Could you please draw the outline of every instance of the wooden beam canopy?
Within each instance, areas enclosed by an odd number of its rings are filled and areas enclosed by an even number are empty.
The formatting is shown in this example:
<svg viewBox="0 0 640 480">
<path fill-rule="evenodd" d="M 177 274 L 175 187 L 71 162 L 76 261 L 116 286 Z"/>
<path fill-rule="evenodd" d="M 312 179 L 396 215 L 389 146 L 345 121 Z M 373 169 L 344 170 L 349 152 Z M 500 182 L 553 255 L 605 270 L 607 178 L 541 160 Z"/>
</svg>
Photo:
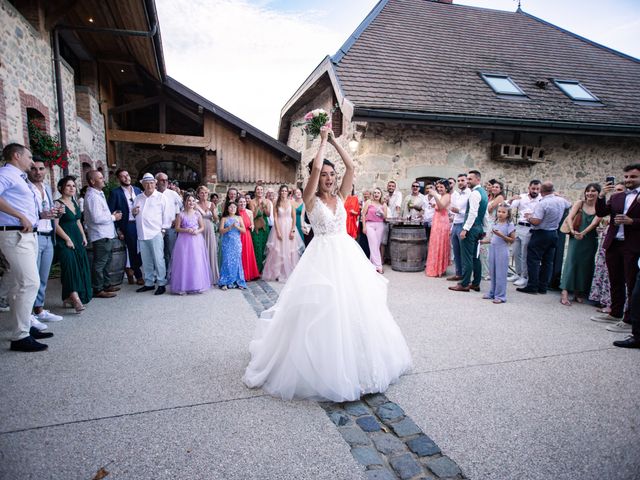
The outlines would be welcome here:
<svg viewBox="0 0 640 480">
<path fill-rule="evenodd" d="M 212 141 L 211 137 L 199 136 L 179 135 L 173 134 L 144 132 L 120 130 L 114 129 L 108 129 L 108 137 L 109 141 L 115 141 L 133 143 L 179 146 L 188 147 L 192 147 L 214 149 L 211 145 Z"/>
</svg>

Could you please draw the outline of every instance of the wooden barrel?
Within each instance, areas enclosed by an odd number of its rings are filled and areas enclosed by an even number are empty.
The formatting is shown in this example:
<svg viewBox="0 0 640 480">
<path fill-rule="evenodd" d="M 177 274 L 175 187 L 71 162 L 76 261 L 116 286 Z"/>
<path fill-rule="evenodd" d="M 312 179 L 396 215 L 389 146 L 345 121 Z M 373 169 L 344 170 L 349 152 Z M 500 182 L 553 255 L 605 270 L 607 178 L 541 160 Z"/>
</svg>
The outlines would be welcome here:
<svg viewBox="0 0 640 480">
<path fill-rule="evenodd" d="M 424 270 L 427 256 L 427 238 L 425 229 L 423 225 L 402 225 L 399 224 L 391 226 L 390 240 L 389 245 L 391 261 L 391 266 L 393 270 L 407 272 L 415 272 Z"/>
<path fill-rule="evenodd" d="M 126 263 L 127 259 L 126 244 L 117 238 L 113 240 L 112 258 L 108 268 L 110 279 L 112 285 L 119 285 L 123 283 Z M 93 263 L 93 249 L 90 242 L 87 246 L 87 253 L 91 266 Z"/>
</svg>

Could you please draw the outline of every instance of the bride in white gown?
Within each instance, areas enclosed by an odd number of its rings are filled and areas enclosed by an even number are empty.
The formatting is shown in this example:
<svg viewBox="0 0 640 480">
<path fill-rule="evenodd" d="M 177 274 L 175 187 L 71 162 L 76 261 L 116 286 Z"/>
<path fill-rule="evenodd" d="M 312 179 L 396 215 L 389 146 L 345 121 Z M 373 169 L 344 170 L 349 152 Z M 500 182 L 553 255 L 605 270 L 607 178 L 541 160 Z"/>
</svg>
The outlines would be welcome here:
<svg viewBox="0 0 640 480">
<path fill-rule="evenodd" d="M 320 148 L 313 162 L 310 177 L 303 194 L 305 207 L 314 232 L 314 237 L 281 292 L 277 303 L 261 315 L 254 339 L 250 344 L 251 360 L 242 379 L 248 387 L 262 387 L 266 392 L 286 400 L 297 399 L 331 400 L 336 402 L 353 401 L 368 393 L 382 392 L 411 367 L 411 357 L 404 338 L 387 307 L 387 280 L 376 271 L 359 246 L 346 232 L 346 213 L 342 201 L 350 192 L 354 175 L 353 162 L 344 149 L 337 144 L 328 128 L 322 127 Z M 327 142 L 335 148 L 344 162 L 346 170 L 339 192 L 335 194 L 336 174 L 333 164 L 324 158 Z"/>
</svg>

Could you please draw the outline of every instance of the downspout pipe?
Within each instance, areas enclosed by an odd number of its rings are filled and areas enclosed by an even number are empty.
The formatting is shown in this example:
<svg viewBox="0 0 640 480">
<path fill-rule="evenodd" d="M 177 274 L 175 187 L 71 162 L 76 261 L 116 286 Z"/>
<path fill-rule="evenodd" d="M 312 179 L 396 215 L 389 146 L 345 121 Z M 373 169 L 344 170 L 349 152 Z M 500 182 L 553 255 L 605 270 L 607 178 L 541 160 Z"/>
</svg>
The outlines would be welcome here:
<svg viewBox="0 0 640 480">
<path fill-rule="evenodd" d="M 54 69 L 56 88 L 56 96 L 58 111 L 59 137 L 62 148 L 67 151 L 66 124 L 64 113 L 64 101 L 62 81 L 60 47 L 59 30 L 80 31 L 109 34 L 119 36 L 134 36 L 152 38 L 156 36 L 158 29 L 158 24 L 156 21 L 151 30 L 147 31 L 103 28 L 84 26 L 75 26 L 61 25 L 54 27 L 53 32 L 54 54 Z M 68 166 L 63 169 L 64 175 L 68 175 Z"/>
<path fill-rule="evenodd" d="M 54 71 L 56 87 L 56 96 L 58 112 L 59 134 L 59 139 L 63 150 L 67 152 L 66 125 L 64 110 L 64 102 L 61 73 L 61 61 L 58 29 L 54 27 L 53 32 L 54 54 Z M 68 176 L 68 166 L 63 168 L 63 174 Z"/>
</svg>

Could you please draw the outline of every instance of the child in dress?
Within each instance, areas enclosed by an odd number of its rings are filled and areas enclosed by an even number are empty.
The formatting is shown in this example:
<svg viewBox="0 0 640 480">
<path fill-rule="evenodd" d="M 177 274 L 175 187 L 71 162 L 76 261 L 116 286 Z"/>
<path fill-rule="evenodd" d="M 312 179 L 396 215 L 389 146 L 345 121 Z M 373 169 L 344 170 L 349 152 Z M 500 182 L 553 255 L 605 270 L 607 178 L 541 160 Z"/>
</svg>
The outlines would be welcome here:
<svg viewBox="0 0 640 480">
<path fill-rule="evenodd" d="M 482 298 L 487 299 L 492 299 L 494 304 L 506 303 L 507 278 L 509 262 L 509 245 L 516 239 L 515 227 L 511 220 L 511 215 L 510 208 L 507 204 L 503 203 L 497 207 L 496 217 L 496 221 L 492 226 L 492 235 L 489 250 L 489 272 L 491 280 L 491 287 L 489 293 Z"/>
<path fill-rule="evenodd" d="M 222 257 L 220 273 L 218 284 L 223 291 L 229 288 L 236 288 L 245 289 L 246 285 L 242 263 L 242 245 L 240 235 L 246 231 L 245 225 L 241 217 L 237 215 L 237 204 L 234 202 L 229 202 L 226 206 L 220 224 L 220 228 Z"/>
<path fill-rule="evenodd" d="M 209 263 L 207 250 L 203 234 L 204 228 L 204 222 L 202 216 L 196 209 L 196 197 L 190 193 L 186 193 L 184 197 L 184 210 L 176 215 L 175 225 L 178 236 L 173 251 L 171 263 L 171 273 L 170 286 L 173 293 L 181 295 L 188 293 L 200 293 L 211 287 L 211 268 Z"/>
</svg>

